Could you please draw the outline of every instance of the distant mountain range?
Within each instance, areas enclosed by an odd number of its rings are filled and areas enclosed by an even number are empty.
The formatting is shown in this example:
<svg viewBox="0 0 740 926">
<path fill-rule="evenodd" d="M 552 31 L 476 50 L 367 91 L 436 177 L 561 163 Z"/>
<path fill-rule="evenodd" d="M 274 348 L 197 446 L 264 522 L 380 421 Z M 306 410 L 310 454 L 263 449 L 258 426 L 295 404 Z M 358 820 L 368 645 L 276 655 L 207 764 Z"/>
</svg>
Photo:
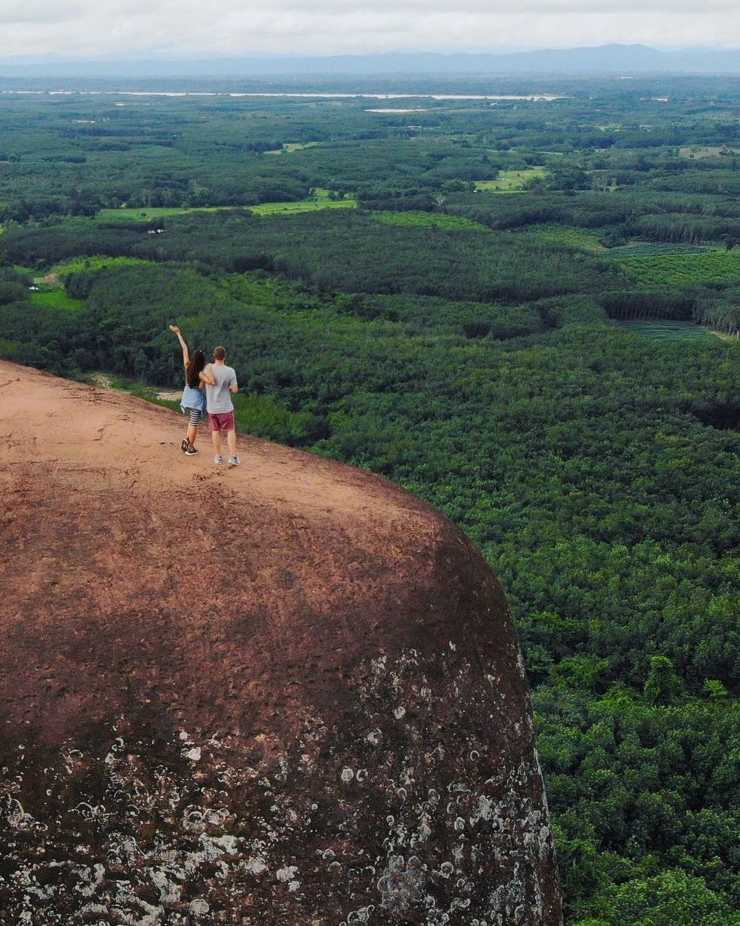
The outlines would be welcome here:
<svg viewBox="0 0 740 926">
<path fill-rule="evenodd" d="M 643 45 L 606 45 L 559 50 L 555 49 L 501 54 L 423 53 L 397 53 L 316 57 L 273 56 L 250 56 L 237 58 L 179 59 L 156 58 L 135 60 L 38 58 L 0 57 L 0 78 L 116 78 L 251 78 L 320 76 L 325 77 L 418 75 L 441 76 L 470 75 L 519 76 L 572 76 L 678 74 L 740 74 L 740 50 L 708 48 L 665 51 Z"/>
</svg>

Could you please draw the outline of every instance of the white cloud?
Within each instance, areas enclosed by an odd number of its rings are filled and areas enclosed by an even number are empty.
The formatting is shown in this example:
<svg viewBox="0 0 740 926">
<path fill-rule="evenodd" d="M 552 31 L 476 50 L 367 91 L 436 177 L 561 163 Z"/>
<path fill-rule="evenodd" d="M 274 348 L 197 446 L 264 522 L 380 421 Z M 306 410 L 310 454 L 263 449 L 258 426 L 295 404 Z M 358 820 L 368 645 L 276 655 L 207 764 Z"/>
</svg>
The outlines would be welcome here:
<svg viewBox="0 0 740 926">
<path fill-rule="evenodd" d="M 700 6 L 692 0 L 523 0 L 516 4 L 486 0 L 378 0 L 369 6 L 352 0 L 273 0 L 270 6 L 236 0 L 49 0 L 0 0 L 0 60 L 7 56 L 52 54 L 62 57 L 110 55 L 132 57 L 153 54 L 176 56 L 290 53 L 304 55 L 422 50 L 477 51 L 601 44 L 609 42 L 638 42 L 665 47 L 709 45 L 740 47 L 740 8 L 736 0 L 709 0 Z"/>
<path fill-rule="evenodd" d="M 78 2 L 52 3 L 47 0 L 4 0 L 0 5 L 0 23 L 7 24 L 35 23 L 40 24 L 53 23 L 77 19 L 87 13 L 91 4 L 85 0 L 76 0 Z"/>
</svg>

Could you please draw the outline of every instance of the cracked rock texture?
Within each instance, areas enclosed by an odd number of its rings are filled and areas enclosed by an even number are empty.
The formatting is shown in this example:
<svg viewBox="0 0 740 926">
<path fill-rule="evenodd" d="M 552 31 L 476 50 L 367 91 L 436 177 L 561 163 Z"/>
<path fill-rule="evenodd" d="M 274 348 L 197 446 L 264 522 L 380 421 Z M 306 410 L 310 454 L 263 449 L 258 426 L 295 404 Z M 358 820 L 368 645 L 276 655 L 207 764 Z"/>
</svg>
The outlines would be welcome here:
<svg viewBox="0 0 740 926">
<path fill-rule="evenodd" d="M 204 432 L 201 455 L 186 459 L 178 449 L 184 422 L 177 415 L 131 398 L 0 362 L 0 486 L 3 502 L 0 633 L 0 924 L 241 924 L 245 926 L 392 926 L 398 924 L 481 926 L 559 926 L 562 920 L 552 841 L 523 668 L 504 595 L 491 571 L 464 536 L 431 508 L 383 480 L 330 461 L 243 437 L 239 470 L 213 467 Z"/>
</svg>

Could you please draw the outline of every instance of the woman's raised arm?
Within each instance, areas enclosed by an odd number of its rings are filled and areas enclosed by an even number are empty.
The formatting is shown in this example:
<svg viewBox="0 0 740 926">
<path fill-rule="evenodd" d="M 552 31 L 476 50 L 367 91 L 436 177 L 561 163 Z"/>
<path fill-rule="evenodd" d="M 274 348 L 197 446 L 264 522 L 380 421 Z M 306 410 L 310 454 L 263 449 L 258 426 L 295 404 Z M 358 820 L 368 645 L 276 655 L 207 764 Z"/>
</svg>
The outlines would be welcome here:
<svg viewBox="0 0 740 926">
<path fill-rule="evenodd" d="M 181 346 L 183 358 L 183 366 L 187 369 L 190 361 L 189 354 L 189 348 L 178 326 L 176 325 L 169 325 L 169 330 L 176 335 Z"/>
</svg>

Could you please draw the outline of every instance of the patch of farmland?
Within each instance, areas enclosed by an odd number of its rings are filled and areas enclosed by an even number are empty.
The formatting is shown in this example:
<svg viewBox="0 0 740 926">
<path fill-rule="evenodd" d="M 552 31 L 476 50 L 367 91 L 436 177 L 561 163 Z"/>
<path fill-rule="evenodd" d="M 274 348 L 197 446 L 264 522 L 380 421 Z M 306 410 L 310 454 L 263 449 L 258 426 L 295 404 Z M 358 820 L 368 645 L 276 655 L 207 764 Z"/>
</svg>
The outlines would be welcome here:
<svg viewBox="0 0 740 926">
<path fill-rule="evenodd" d="M 35 291 L 31 293 L 31 303 L 35 306 L 39 306 L 69 310 L 78 310 L 84 305 L 81 300 L 70 297 L 63 288 L 55 288 L 53 289 Z"/>
<path fill-rule="evenodd" d="M 628 276 L 638 284 L 648 286 L 680 286 L 696 284 L 727 284 L 740 282 L 740 249 L 726 250 L 714 250 L 673 252 L 619 257 L 617 261 Z"/>
<path fill-rule="evenodd" d="M 566 246 L 595 253 L 607 251 L 597 234 L 577 227 L 552 224 L 532 224 L 522 230 L 521 234 L 530 234 L 540 241 L 547 243 Z"/>
<path fill-rule="evenodd" d="M 435 227 L 447 230 L 454 230 L 485 232 L 491 231 L 486 226 L 465 217 L 441 213 L 418 211 L 377 211 L 370 213 L 372 218 L 382 223 L 402 226 Z"/>
<path fill-rule="evenodd" d="M 312 195 L 307 199 L 295 201 L 273 202 L 264 203 L 249 208 L 251 212 L 256 215 L 266 216 L 298 214 L 326 209 L 339 209 L 356 208 L 358 204 L 356 199 L 352 197 L 347 197 L 339 199 L 332 198 L 330 191 L 322 188 L 317 188 L 312 191 Z"/>
<path fill-rule="evenodd" d="M 284 143 L 280 148 L 274 149 L 264 152 L 267 155 L 272 155 L 272 156 L 284 154 L 294 153 L 294 152 L 318 146 L 321 142 L 313 141 L 300 143 Z"/>
<path fill-rule="evenodd" d="M 609 248 L 605 256 L 616 259 L 627 257 L 646 256 L 659 254 L 694 253 L 712 251 L 717 249 L 716 245 L 642 241 L 636 240 L 624 245 Z"/>
<path fill-rule="evenodd" d="M 613 323 L 629 332 L 660 341 L 688 341 L 709 343 L 715 340 L 715 336 L 713 332 L 706 328 L 689 321 L 663 320 L 637 320 L 633 321 L 617 321 Z"/>
<path fill-rule="evenodd" d="M 695 159 L 705 159 L 721 157 L 729 157 L 740 153 L 739 149 L 731 148 L 727 146 L 697 146 L 684 146 L 679 149 L 679 154 L 682 158 Z"/>
<path fill-rule="evenodd" d="M 96 220 L 103 222 L 112 222 L 119 221 L 149 223 L 157 219 L 197 212 L 215 212 L 227 209 L 244 208 L 244 207 L 211 206 L 207 207 L 124 207 L 105 209 L 100 210 L 96 215 Z"/>
<path fill-rule="evenodd" d="M 541 179 L 547 176 L 549 172 L 544 166 L 535 166 L 521 170 L 501 170 L 497 178 L 493 180 L 485 180 L 475 181 L 475 190 L 485 192 L 511 193 L 524 191 L 529 183 L 536 179 Z"/>
<path fill-rule="evenodd" d="M 148 265 L 153 262 L 144 259 L 125 256 L 116 257 L 102 256 L 84 256 L 72 258 L 55 265 L 45 280 L 51 283 L 55 282 L 61 287 L 61 279 L 71 274 L 86 271 L 115 267 Z"/>
</svg>

